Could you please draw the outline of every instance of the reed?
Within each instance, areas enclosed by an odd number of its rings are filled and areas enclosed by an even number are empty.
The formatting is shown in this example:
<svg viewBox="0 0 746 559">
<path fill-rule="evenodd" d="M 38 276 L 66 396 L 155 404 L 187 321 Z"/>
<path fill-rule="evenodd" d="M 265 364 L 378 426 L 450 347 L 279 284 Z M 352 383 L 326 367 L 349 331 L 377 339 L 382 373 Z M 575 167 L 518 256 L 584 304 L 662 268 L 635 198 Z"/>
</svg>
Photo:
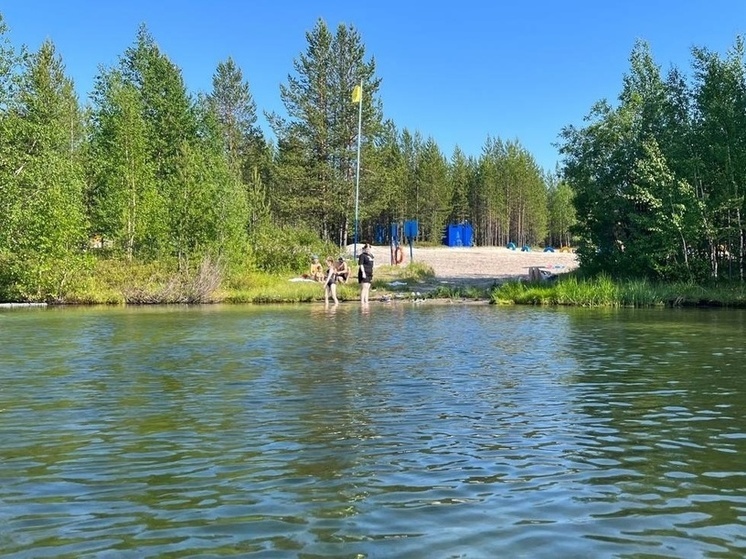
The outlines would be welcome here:
<svg viewBox="0 0 746 559">
<path fill-rule="evenodd" d="M 627 280 L 616 282 L 607 274 L 592 278 L 580 278 L 572 274 L 551 283 L 511 281 L 493 289 L 490 298 L 493 304 L 560 305 L 587 307 L 659 307 L 714 306 L 734 308 L 746 308 L 746 285 L 739 282 L 714 284 L 710 286 L 703 286 L 691 283 L 679 283 L 675 284 L 655 283 L 648 280 Z"/>
<path fill-rule="evenodd" d="M 526 283 L 519 281 L 510 281 L 499 286 L 492 290 L 490 298 L 491 303 L 504 305 L 509 304 L 540 305 L 546 305 L 553 304 L 552 297 L 554 285 L 535 283 Z"/>
<path fill-rule="evenodd" d="M 587 280 L 579 280 L 574 276 L 568 277 L 566 281 L 558 281 L 555 285 L 555 304 L 564 305 L 596 307 L 603 306 L 620 306 L 620 301 L 617 287 L 608 275 L 603 274 L 597 277 Z"/>
<path fill-rule="evenodd" d="M 471 299 L 475 300 L 484 299 L 489 299 L 491 294 L 491 288 L 481 288 L 476 286 L 464 285 L 441 285 L 436 287 L 427 293 L 427 298 L 444 299 Z"/>
<path fill-rule="evenodd" d="M 669 297 L 667 288 L 659 284 L 654 284 L 645 279 L 637 280 L 626 281 L 619 285 L 619 294 L 620 306 L 641 308 L 642 307 L 659 307 L 666 306 Z"/>
</svg>

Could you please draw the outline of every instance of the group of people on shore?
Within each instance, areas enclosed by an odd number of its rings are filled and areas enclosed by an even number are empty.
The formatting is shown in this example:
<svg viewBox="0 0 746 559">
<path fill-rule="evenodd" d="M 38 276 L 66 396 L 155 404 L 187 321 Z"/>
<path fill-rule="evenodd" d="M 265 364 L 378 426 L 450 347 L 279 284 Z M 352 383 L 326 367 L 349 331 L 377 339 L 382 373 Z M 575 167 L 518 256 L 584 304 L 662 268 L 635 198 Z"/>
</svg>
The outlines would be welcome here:
<svg viewBox="0 0 746 559">
<path fill-rule="evenodd" d="M 333 257 L 329 256 L 326 260 L 327 267 L 325 272 L 317 256 L 313 256 L 309 277 L 315 281 L 324 282 L 325 290 L 325 304 L 328 305 L 330 296 L 336 306 L 338 302 L 336 288 L 337 283 L 347 283 L 350 273 L 350 269 L 343 257 L 339 257 L 336 264 Z M 369 301 L 369 295 L 373 274 L 374 258 L 372 254 L 370 245 L 365 243 L 358 258 L 358 282 L 361 286 L 361 305 L 367 305 Z"/>
<path fill-rule="evenodd" d="M 349 277 L 349 268 L 343 257 L 339 257 L 336 264 L 331 256 L 326 259 L 327 268 L 325 272 L 319 260 L 315 254 L 312 258 L 312 262 L 308 276 L 312 281 L 324 282 L 328 281 L 330 272 L 335 275 L 335 281 L 341 283 L 346 283 Z"/>
</svg>

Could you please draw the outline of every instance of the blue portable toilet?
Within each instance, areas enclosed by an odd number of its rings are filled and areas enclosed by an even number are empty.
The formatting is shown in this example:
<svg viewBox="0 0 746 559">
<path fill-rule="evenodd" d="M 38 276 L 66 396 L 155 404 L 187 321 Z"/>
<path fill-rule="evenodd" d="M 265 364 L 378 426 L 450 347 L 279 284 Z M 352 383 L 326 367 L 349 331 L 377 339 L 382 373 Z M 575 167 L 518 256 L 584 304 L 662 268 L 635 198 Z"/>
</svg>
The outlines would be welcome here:
<svg viewBox="0 0 746 559">
<path fill-rule="evenodd" d="M 452 224 L 448 226 L 446 235 L 445 244 L 450 247 L 459 246 L 463 246 L 461 226 Z"/>
<path fill-rule="evenodd" d="M 471 225 L 467 223 L 462 224 L 452 224 L 447 226 L 446 233 L 444 240 L 444 244 L 451 247 L 458 246 L 472 246 L 473 229 Z"/>
<path fill-rule="evenodd" d="M 461 225 L 462 231 L 461 235 L 463 246 L 469 247 L 473 246 L 473 229 L 470 223 L 465 223 Z"/>
</svg>

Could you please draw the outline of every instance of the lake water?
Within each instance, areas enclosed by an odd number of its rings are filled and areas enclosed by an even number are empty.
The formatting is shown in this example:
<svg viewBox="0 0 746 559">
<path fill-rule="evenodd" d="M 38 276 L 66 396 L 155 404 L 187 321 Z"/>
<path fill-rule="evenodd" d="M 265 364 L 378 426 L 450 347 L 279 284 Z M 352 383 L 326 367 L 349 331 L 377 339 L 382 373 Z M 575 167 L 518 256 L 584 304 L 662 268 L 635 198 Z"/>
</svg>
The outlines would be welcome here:
<svg viewBox="0 0 746 559">
<path fill-rule="evenodd" d="M 353 302 L 326 311 L 322 305 L 48 309 L 19 309 L 0 312 L 0 555 L 4 558 L 282 557 L 317 558 L 651 558 L 746 557 L 746 314 L 740 311 L 543 309 L 428 303 L 371 304 L 366 312 Z"/>
</svg>

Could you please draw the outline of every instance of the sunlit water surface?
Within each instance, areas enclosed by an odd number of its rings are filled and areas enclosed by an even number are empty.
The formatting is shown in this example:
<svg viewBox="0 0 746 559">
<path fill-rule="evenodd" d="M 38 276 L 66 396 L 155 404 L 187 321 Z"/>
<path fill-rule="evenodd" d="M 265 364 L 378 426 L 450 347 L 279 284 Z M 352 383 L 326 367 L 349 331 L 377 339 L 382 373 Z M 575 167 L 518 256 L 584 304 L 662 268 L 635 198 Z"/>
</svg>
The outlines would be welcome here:
<svg viewBox="0 0 746 559">
<path fill-rule="evenodd" d="M 746 410 L 745 314 L 737 311 L 613 311 L 507 308 L 482 305 L 372 304 L 366 313 L 355 303 L 344 303 L 333 311 L 319 306 L 12 310 L 0 312 L 0 556 L 5 558 L 280 557 L 320 558 L 673 557 L 746 557 Z"/>
</svg>

